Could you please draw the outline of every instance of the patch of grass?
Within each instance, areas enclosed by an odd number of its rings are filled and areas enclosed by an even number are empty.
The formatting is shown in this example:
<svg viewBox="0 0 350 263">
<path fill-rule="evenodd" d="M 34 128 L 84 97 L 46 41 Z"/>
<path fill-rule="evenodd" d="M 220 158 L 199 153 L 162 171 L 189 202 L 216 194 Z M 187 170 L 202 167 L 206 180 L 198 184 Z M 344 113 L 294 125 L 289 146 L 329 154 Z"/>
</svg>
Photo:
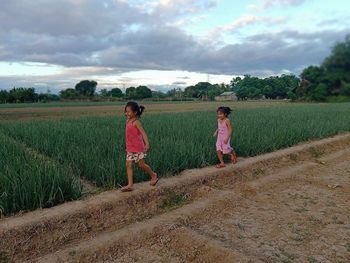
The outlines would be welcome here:
<svg viewBox="0 0 350 263">
<path fill-rule="evenodd" d="M 326 205 L 328 207 L 337 207 L 336 203 L 335 202 L 331 200 L 327 200 Z"/>
<path fill-rule="evenodd" d="M 324 151 L 320 149 L 317 147 L 312 146 L 312 147 L 309 148 L 309 151 L 314 158 L 318 158 L 324 154 Z"/>
<path fill-rule="evenodd" d="M 345 246 L 348 253 L 349 251 L 350 253 L 350 242 L 347 242 Z"/>
<path fill-rule="evenodd" d="M 292 239 L 298 242 L 302 242 L 307 239 L 311 236 L 311 234 L 308 230 L 304 230 L 296 227 L 297 226 L 292 225 L 291 227 L 291 231 L 294 235 L 295 234 L 293 238 Z"/>
<path fill-rule="evenodd" d="M 8 256 L 6 252 L 0 251 L 0 263 L 6 263 L 10 262 L 10 258 Z"/>
<path fill-rule="evenodd" d="M 288 252 L 283 249 L 279 249 L 280 253 L 276 253 L 277 258 L 277 262 L 286 263 L 292 263 L 296 257 L 296 256 Z"/>
<path fill-rule="evenodd" d="M 301 213 L 308 211 L 309 210 L 304 207 L 300 208 L 298 208 L 292 211 L 296 212 Z"/>
<path fill-rule="evenodd" d="M 332 223 L 335 224 L 344 224 L 344 221 L 343 221 L 339 219 L 338 218 L 335 214 L 332 218 Z"/>
<path fill-rule="evenodd" d="M 313 257 L 314 256 L 309 256 L 307 259 L 309 263 L 318 263 L 320 262 Z"/>
<path fill-rule="evenodd" d="M 235 224 L 240 230 L 245 231 L 245 228 L 244 224 L 243 224 L 239 222 L 235 223 Z"/>
<path fill-rule="evenodd" d="M 289 155 L 289 158 L 294 161 L 297 161 L 298 155 L 294 153 L 293 153 Z"/>
<path fill-rule="evenodd" d="M 188 200 L 188 198 L 186 194 L 182 193 L 177 193 L 173 191 L 169 191 L 166 195 L 165 199 L 163 199 L 159 206 L 161 209 L 168 210 L 172 209 L 172 208 L 181 206 L 185 204 Z"/>
<path fill-rule="evenodd" d="M 349 102 L 350 100 L 350 96 L 347 96 L 339 95 L 337 96 L 333 96 L 327 97 L 327 102 L 336 103 Z"/>
<path fill-rule="evenodd" d="M 173 257 L 179 257 L 180 255 L 181 254 L 176 251 L 171 251 L 170 256 Z"/>
<path fill-rule="evenodd" d="M 245 236 L 240 234 L 238 234 L 237 238 L 241 240 L 245 238 Z"/>
<path fill-rule="evenodd" d="M 323 223 L 322 220 L 313 216 L 311 216 L 308 218 L 310 222 L 311 221 L 313 224 L 317 225 L 321 225 Z"/>
</svg>

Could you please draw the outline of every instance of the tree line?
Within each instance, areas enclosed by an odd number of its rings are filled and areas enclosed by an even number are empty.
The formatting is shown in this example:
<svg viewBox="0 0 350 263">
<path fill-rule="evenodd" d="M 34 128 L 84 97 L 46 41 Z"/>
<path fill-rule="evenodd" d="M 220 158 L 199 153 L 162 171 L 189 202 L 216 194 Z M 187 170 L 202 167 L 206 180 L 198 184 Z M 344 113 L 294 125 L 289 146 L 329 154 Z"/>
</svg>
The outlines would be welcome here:
<svg viewBox="0 0 350 263">
<path fill-rule="evenodd" d="M 8 91 L 4 90 L 0 90 L 0 103 L 43 102 L 57 100 L 72 100 L 83 99 L 87 100 L 96 99 L 143 99 L 156 98 L 161 99 L 170 98 L 174 100 L 196 99 L 209 100 L 214 100 L 215 97 L 226 91 L 234 91 L 238 99 L 242 100 L 253 99 L 283 99 L 315 101 L 350 101 L 350 35 L 348 35 L 343 42 L 337 43 L 333 48 L 330 55 L 326 57 L 320 66 L 310 66 L 304 69 L 299 77 L 292 75 L 270 76 L 272 77 L 262 78 L 248 75 L 233 78 L 229 85 L 225 84 L 212 84 L 208 82 L 200 82 L 195 85 L 188 86 L 183 90 L 180 88 L 175 88 L 166 92 L 154 91 L 143 85 L 136 87 L 128 87 L 124 92 L 118 88 L 113 88 L 109 90 L 103 89 L 98 93 L 96 93 L 97 82 L 93 80 L 83 80 L 76 84 L 74 88 L 70 88 L 60 91 L 59 96 L 48 93 L 36 93 L 34 88 L 23 88 L 25 87 L 14 88 Z"/>
<path fill-rule="evenodd" d="M 239 77 L 234 78 L 231 82 L 232 89 L 235 91 L 236 95 L 240 100 L 254 99 L 284 99 L 290 97 L 291 92 L 299 85 L 299 78 L 294 75 L 289 75 L 275 76 L 264 78 L 253 77 L 249 75 L 245 75 L 243 78 Z"/>
<path fill-rule="evenodd" d="M 300 76 L 301 80 L 300 85 L 292 92 L 294 93 L 292 99 L 298 99 L 318 101 L 349 101 L 350 95 L 350 35 L 348 35 L 343 42 L 337 43 L 333 48 L 330 55 L 326 57 L 320 66 L 310 66 L 304 69 Z"/>
<path fill-rule="evenodd" d="M 5 90 L 0 90 L 0 103 L 23 103 L 42 102 L 55 101 L 59 100 L 59 96 L 54 94 L 50 94 L 50 92 L 44 93 L 36 93 L 34 88 L 15 87 L 9 91 Z"/>
</svg>

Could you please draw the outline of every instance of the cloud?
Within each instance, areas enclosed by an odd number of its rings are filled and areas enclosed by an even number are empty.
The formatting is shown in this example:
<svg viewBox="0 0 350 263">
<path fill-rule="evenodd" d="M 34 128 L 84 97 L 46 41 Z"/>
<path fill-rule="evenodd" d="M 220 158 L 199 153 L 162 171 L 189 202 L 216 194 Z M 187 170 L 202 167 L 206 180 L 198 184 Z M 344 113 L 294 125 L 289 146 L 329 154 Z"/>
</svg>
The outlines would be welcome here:
<svg viewBox="0 0 350 263">
<path fill-rule="evenodd" d="M 218 39 L 221 35 L 221 34 L 229 32 L 229 33 L 233 33 L 234 32 L 240 28 L 250 25 L 256 24 L 260 24 L 271 25 L 284 23 L 287 19 L 284 17 L 269 17 L 250 15 L 243 15 L 243 16 L 235 20 L 231 23 L 215 27 L 214 29 L 210 30 L 206 36 L 206 38 L 213 39 Z"/>
<path fill-rule="evenodd" d="M 192 0 L 159 0 L 155 7 L 153 11 L 155 13 L 160 13 L 160 11 L 165 14 L 168 15 L 174 15 L 193 14 L 201 12 L 202 10 L 206 10 L 212 8 L 216 6 L 218 1 L 214 0 L 206 0 L 202 1 Z"/>
<path fill-rule="evenodd" d="M 188 83 L 184 81 L 176 81 L 171 84 L 173 85 L 185 85 Z"/>
<path fill-rule="evenodd" d="M 233 72 L 237 74 L 249 74 L 261 76 L 268 74 L 278 74 L 283 71 L 289 71 L 296 74 L 300 73 L 303 68 L 312 64 L 320 64 L 326 56 L 330 55 L 330 50 L 336 41 L 341 41 L 349 31 L 344 31 L 336 32 L 332 30 L 326 31 L 322 31 L 311 33 L 301 33 L 297 31 L 286 30 L 278 33 L 265 33 L 253 35 L 246 38 L 239 44 L 228 45 L 217 51 L 217 66 L 220 60 L 231 62 L 227 66 L 226 71 L 221 64 L 221 72 L 228 74 L 228 73 Z M 215 72 L 215 67 L 210 70 Z M 215 63 L 210 64 L 215 66 Z"/>
<path fill-rule="evenodd" d="M 259 0 L 258 2 L 254 4 L 248 5 L 248 8 L 254 11 L 262 11 L 272 7 L 276 7 L 277 6 L 282 7 L 297 6 L 302 4 L 308 0 Z"/>
<path fill-rule="evenodd" d="M 235 75 L 252 74 L 262 76 L 288 71 L 298 74 L 304 66 L 320 63 L 330 52 L 331 46 L 337 41 L 342 41 L 349 30 L 321 30 L 311 33 L 294 30 L 283 30 L 273 33 L 261 33 L 243 37 L 234 44 L 223 43 L 220 47 L 209 41 L 204 42 L 190 35 L 172 23 L 181 19 L 191 12 L 201 12 L 215 5 L 217 1 L 200 1 L 188 0 L 159 2 L 154 0 L 146 7 L 142 8 L 143 1 L 133 0 L 129 1 L 113 0 L 98 1 L 94 0 L 64 0 L 55 2 L 42 0 L 33 1 L 17 0 L 6 0 L 1 3 L 0 16 L 2 23 L 0 30 L 0 61 L 16 62 L 38 62 L 64 66 L 69 69 L 60 75 L 27 77 L 19 78 L 25 83 L 47 83 L 54 86 L 67 87 L 84 78 L 114 77 L 124 72 L 149 69 L 156 70 L 181 70 L 185 71 Z M 262 24 L 269 25 L 283 23 L 285 19 L 260 16 L 250 16 L 246 15 L 230 24 L 217 27 L 216 32 L 232 32 L 248 25 Z M 15 78 L 1 77 L 0 82 L 10 87 L 17 83 Z M 302 1 L 278 1 L 278 4 L 296 5 Z M 264 1 L 265 5 L 277 4 L 277 1 Z"/>
</svg>

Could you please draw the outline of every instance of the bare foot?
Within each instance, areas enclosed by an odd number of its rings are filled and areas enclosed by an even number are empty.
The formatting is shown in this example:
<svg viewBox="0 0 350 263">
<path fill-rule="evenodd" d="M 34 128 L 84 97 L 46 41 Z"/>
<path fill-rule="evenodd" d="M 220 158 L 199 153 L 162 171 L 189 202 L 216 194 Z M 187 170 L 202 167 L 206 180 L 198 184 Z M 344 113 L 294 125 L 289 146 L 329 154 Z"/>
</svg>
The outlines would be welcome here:
<svg viewBox="0 0 350 263">
<path fill-rule="evenodd" d="M 221 164 L 218 164 L 214 167 L 218 168 L 222 168 L 227 166 L 223 163 L 219 163 Z"/>
<path fill-rule="evenodd" d="M 122 193 L 123 192 L 129 192 L 133 190 L 132 184 L 131 186 L 128 185 L 121 188 Z"/>
<path fill-rule="evenodd" d="M 159 179 L 158 178 L 156 173 L 154 173 L 154 175 L 151 180 L 150 183 L 151 186 L 155 186 L 158 182 Z"/>
<path fill-rule="evenodd" d="M 233 164 L 237 163 L 237 158 L 236 153 L 232 152 L 231 155 L 231 160 Z"/>
</svg>

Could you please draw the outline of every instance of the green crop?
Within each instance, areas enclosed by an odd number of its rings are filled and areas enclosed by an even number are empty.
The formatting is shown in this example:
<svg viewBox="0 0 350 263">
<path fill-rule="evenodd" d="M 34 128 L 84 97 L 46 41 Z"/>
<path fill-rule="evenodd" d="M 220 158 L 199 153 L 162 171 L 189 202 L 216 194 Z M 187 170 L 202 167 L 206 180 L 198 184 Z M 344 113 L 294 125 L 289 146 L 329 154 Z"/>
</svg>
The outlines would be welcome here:
<svg viewBox="0 0 350 263">
<path fill-rule="evenodd" d="M 66 167 L 70 174 L 93 182 L 100 186 L 109 188 L 126 183 L 125 164 L 125 118 L 120 116 L 113 117 L 97 117 L 73 119 L 0 123 L 0 130 L 8 136 L 45 156 L 58 166 L 50 166 L 53 176 L 64 176 L 65 172 L 61 172 L 62 167 Z M 317 104 L 251 109 L 238 109 L 233 111 L 230 117 L 233 125 L 232 145 L 236 150 L 238 156 L 253 156 L 272 151 L 312 139 L 322 138 L 350 130 L 350 103 L 343 104 Z M 212 135 L 217 126 L 216 112 L 193 112 L 150 114 L 146 113 L 141 120 L 150 140 L 151 150 L 146 159 L 147 163 L 161 176 L 173 175 L 187 169 L 212 165 L 217 162 L 215 148 L 215 139 Z M 135 167 L 135 182 L 150 179 Z M 35 172 L 23 169 L 17 172 L 21 177 L 23 173 L 29 175 Z M 37 165 L 49 165 L 44 161 L 34 160 Z M 68 195 L 65 200 L 73 199 L 78 196 Z M 17 169 L 15 164 L 6 170 Z M 4 174 L 4 169 L 0 167 L 0 173 Z M 33 204 L 26 209 L 33 209 Z"/>
<path fill-rule="evenodd" d="M 28 150 L 21 144 L 1 133 L 0 134 L 0 191 L 0 214 L 8 214 L 23 210 L 31 210 L 37 208 L 43 208 L 48 207 L 70 200 L 78 199 L 81 195 L 81 187 L 78 178 L 73 176 L 67 167 L 62 167 L 51 162 L 43 161 L 33 153 Z"/>
</svg>

